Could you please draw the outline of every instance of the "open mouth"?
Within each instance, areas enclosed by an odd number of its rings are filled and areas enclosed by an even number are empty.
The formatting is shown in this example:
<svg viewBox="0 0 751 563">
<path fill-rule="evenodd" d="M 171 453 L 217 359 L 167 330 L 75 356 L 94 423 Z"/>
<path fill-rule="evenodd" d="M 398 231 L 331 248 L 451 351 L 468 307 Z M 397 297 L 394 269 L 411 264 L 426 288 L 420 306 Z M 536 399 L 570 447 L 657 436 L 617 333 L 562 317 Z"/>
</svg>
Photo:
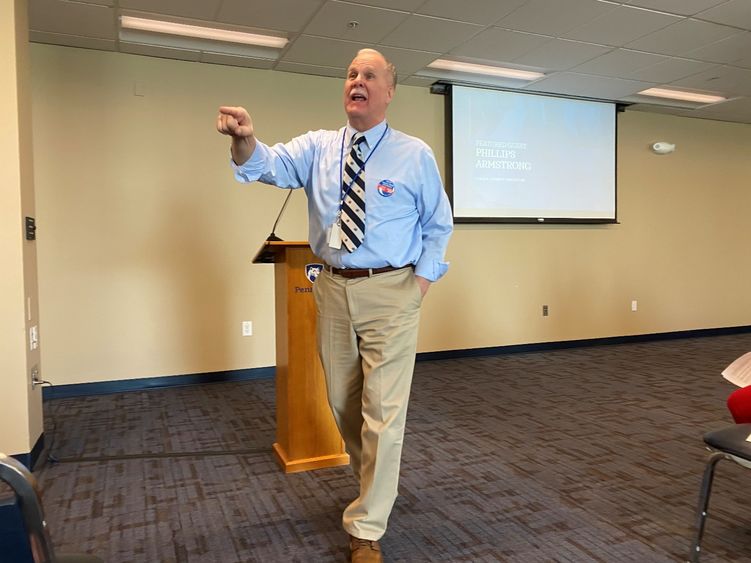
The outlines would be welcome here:
<svg viewBox="0 0 751 563">
<path fill-rule="evenodd" d="M 367 97 L 363 94 L 359 93 L 354 93 L 350 95 L 350 99 L 353 101 L 358 102 L 362 102 L 367 101 Z"/>
</svg>

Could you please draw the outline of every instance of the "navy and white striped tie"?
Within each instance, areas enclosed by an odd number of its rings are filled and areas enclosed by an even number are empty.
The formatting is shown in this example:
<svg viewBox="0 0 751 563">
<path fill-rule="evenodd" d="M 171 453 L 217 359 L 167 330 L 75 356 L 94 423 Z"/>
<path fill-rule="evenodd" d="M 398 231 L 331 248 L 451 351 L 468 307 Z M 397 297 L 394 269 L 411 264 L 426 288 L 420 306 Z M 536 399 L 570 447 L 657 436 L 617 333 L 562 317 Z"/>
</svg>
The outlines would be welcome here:
<svg viewBox="0 0 751 563">
<path fill-rule="evenodd" d="M 345 163 L 342 176 L 343 190 L 346 194 L 342 203 L 341 216 L 341 230 L 342 242 L 349 252 L 356 250 L 363 242 L 365 235 L 365 189 L 363 147 L 365 140 L 364 134 L 357 132 L 353 137 L 353 144 Z"/>
</svg>

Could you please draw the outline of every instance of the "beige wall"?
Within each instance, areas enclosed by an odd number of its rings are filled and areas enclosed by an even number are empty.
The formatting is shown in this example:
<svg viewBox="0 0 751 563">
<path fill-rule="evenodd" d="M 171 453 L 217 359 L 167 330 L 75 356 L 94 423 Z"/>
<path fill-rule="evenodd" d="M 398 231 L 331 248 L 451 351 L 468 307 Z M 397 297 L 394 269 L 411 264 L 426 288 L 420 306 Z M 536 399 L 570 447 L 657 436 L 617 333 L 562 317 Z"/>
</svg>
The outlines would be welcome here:
<svg viewBox="0 0 751 563">
<path fill-rule="evenodd" d="M 23 217 L 34 216 L 34 197 L 31 128 L 31 115 L 27 29 L 27 10 L 25 0 L 0 3 L 0 52 L 7 54 L 0 58 L 0 189 L 0 312 L 0 451 L 10 454 L 22 454 L 30 452 L 42 432 L 41 388 L 31 389 L 30 374 L 32 366 L 39 366 L 39 350 L 29 351 L 26 336 L 30 327 L 38 324 L 36 257 L 36 244 L 25 240 L 23 234 Z"/>
<path fill-rule="evenodd" d="M 431 323 L 421 343 L 428 349 L 464 348 L 700 329 L 751 324 L 751 264 L 747 258 L 751 228 L 747 218 L 751 208 L 751 191 L 748 183 L 751 172 L 751 126 L 634 112 L 627 112 L 619 117 L 618 146 L 618 211 L 620 224 L 611 226 L 539 226 L 460 227 L 452 240 L 451 255 L 454 274 L 437 291 L 446 307 L 460 301 L 450 324 L 441 325 L 442 311 L 432 308 L 424 321 Z M 648 145 L 659 139 L 677 143 L 675 154 L 659 156 L 648 151 Z M 550 318 L 541 317 L 541 304 L 550 304 Z M 629 311 L 632 299 L 638 300 L 638 313 Z"/>
<path fill-rule="evenodd" d="M 266 142 L 280 141 L 310 129 L 339 127 L 343 121 L 340 80 L 39 45 L 32 45 L 35 169 L 40 227 L 39 260 L 45 375 L 55 383 L 64 384 L 268 366 L 274 363 L 272 266 L 250 265 L 250 259 L 270 229 L 285 194 L 270 187 L 237 185 L 228 169 L 228 141 L 213 131 L 216 108 L 223 103 L 249 107 L 259 136 Z M 448 277 L 432 288 L 425 302 L 419 350 L 446 350 L 751 324 L 750 265 L 747 259 L 751 126 L 629 112 L 619 118 L 619 226 L 458 226 L 447 253 L 452 264 Z M 400 86 L 389 114 L 392 126 L 425 139 L 434 149 L 443 168 L 443 99 L 423 89 Z M 306 239 L 305 197 L 298 192 L 276 232 L 289 241 Z M 654 156 L 647 146 L 658 139 L 677 143 L 677 152 L 668 156 Z M 241 337 L 241 320 L 253 320 L 254 337 Z M 639 300 L 639 312 L 630 312 L 631 299 Z M 541 305 L 549 304 L 550 317 L 541 317 Z M 136 83 L 144 96 L 134 95 Z"/>
</svg>

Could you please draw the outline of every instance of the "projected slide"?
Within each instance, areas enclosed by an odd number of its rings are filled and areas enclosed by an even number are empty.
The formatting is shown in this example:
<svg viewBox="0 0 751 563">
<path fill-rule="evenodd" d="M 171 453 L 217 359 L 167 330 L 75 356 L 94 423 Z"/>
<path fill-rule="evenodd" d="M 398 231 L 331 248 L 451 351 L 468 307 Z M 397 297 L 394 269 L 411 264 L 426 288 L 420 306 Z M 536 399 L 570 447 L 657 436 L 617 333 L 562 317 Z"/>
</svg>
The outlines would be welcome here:
<svg viewBox="0 0 751 563">
<path fill-rule="evenodd" d="M 594 220 L 615 221 L 615 104 L 452 86 L 452 110 L 453 180 L 452 200 L 455 218 L 488 220 L 525 219 L 536 221 L 548 219 Z"/>
</svg>

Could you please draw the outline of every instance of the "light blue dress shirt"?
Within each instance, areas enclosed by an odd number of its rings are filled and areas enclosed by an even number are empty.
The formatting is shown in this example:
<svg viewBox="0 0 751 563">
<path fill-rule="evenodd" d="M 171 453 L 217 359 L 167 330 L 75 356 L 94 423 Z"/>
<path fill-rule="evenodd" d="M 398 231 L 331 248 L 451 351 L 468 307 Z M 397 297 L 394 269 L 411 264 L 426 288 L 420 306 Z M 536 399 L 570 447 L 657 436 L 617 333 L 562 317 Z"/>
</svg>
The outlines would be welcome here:
<svg viewBox="0 0 751 563">
<path fill-rule="evenodd" d="M 337 131 L 311 131 L 288 142 L 269 146 L 258 141 L 251 158 L 241 166 L 231 162 L 237 179 L 242 182 L 258 181 L 284 188 L 304 187 L 308 200 L 309 224 L 309 241 L 315 254 L 328 264 L 337 268 L 374 268 L 415 264 L 415 274 L 432 281 L 438 280 L 449 268 L 443 257 L 454 226 L 451 211 L 432 150 L 423 141 L 392 129 L 384 121 L 364 133 L 367 142 L 365 174 L 366 194 L 366 229 L 363 244 L 350 254 L 343 246 L 339 249 L 331 248 L 328 243 L 329 231 L 339 212 L 341 193 L 341 167 L 350 150 L 352 137 L 356 131 L 348 125 Z"/>
</svg>

